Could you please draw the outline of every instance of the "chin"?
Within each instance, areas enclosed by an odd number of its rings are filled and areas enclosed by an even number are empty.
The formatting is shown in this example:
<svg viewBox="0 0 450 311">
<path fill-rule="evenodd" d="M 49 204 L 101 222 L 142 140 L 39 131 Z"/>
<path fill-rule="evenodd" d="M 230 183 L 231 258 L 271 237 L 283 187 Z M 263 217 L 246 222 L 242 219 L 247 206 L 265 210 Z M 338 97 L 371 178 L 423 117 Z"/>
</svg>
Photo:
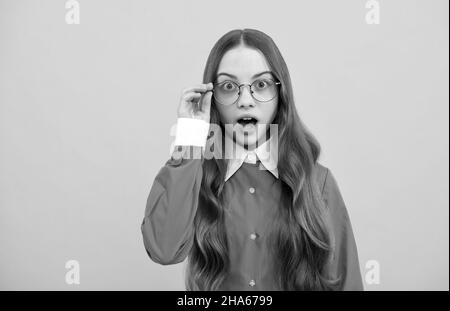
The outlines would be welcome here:
<svg viewBox="0 0 450 311">
<path fill-rule="evenodd" d="M 227 131 L 226 131 L 229 137 L 232 137 L 234 133 L 236 143 L 246 148 L 253 149 L 257 146 L 257 142 L 264 142 L 269 137 L 266 137 L 267 133 L 267 125 L 259 123 L 254 127 L 249 127 L 245 128 L 235 124 L 234 132 Z"/>
<path fill-rule="evenodd" d="M 247 136 L 245 137 L 241 135 L 238 135 L 236 138 L 236 143 L 237 143 L 245 148 L 252 148 L 256 147 L 256 142 L 259 140 L 256 138 L 251 136 Z"/>
<path fill-rule="evenodd" d="M 259 146 L 257 144 L 258 142 L 262 143 L 266 140 L 264 137 L 260 137 L 254 134 L 250 134 L 246 135 L 241 133 L 236 135 L 236 143 L 237 143 L 247 149 L 251 150 Z"/>
</svg>

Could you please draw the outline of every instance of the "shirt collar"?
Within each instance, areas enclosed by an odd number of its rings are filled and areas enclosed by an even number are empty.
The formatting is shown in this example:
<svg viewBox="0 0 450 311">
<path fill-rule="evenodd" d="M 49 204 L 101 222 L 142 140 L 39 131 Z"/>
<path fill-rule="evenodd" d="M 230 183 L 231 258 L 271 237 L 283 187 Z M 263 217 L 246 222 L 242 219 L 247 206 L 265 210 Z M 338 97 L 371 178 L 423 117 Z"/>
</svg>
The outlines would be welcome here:
<svg viewBox="0 0 450 311">
<path fill-rule="evenodd" d="M 227 172 L 225 178 L 225 182 L 242 166 L 243 162 L 256 164 L 258 160 L 263 164 L 258 167 L 262 170 L 268 170 L 277 178 L 279 177 L 277 168 L 278 160 L 278 151 L 277 140 L 271 138 L 252 151 L 247 150 L 239 144 L 234 143 L 232 139 L 225 135 L 225 154 L 227 161 L 228 159 Z"/>
</svg>

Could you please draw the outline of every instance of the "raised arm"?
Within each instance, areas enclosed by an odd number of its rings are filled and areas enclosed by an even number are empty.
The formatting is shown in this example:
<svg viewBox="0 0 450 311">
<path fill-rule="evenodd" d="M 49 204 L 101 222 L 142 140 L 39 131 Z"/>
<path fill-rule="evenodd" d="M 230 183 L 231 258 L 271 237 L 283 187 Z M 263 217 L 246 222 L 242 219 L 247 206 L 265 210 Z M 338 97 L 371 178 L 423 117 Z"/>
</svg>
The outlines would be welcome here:
<svg viewBox="0 0 450 311">
<path fill-rule="evenodd" d="M 203 154 L 209 130 L 211 95 L 212 84 L 202 84 L 183 90 L 179 107 L 175 143 L 175 149 L 170 158 L 160 170 L 157 175 L 152 186 L 147 200 L 144 218 L 141 225 L 144 245 L 148 255 L 155 262 L 165 265 L 182 262 L 187 256 L 193 244 L 194 228 L 194 220 L 197 209 L 203 174 L 202 168 Z"/>
<path fill-rule="evenodd" d="M 155 179 L 150 191 L 147 201 L 144 218 L 141 227 L 145 249 L 152 260 L 163 265 L 174 264 L 181 262 L 185 259 L 192 245 L 193 237 L 193 225 L 197 207 L 202 178 L 202 159 L 176 159 L 172 157 L 160 170 Z M 201 151 L 201 147 L 194 146 L 185 149 L 185 154 L 190 151 L 197 152 Z"/>
</svg>

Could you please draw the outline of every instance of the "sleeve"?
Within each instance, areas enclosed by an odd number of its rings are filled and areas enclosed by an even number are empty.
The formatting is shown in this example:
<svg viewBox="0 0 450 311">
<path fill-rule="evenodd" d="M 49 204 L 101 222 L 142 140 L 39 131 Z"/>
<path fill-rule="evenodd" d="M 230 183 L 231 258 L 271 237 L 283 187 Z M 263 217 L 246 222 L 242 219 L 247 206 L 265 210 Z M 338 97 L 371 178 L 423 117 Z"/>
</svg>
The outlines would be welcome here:
<svg viewBox="0 0 450 311">
<path fill-rule="evenodd" d="M 364 290 L 362 280 L 356 244 L 349 216 L 343 199 L 335 178 L 328 168 L 324 184 L 323 192 L 330 216 L 334 246 L 333 253 L 329 266 L 329 270 L 331 277 L 339 279 L 337 290 L 348 291 L 360 291 Z"/>
<path fill-rule="evenodd" d="M 199 119 L 185 118 L 177 118 L 176 136 L 174 144 L 176 146 L 199 146 L 205 148 L 207 140 L 207 136 L 209 131 L 209 123 L 205 121 Z"/>
<path fill-rule="evenodd" d="M 195 140 L 184 134 L 189 133 L 194 133 L 206 136 L 203 132 L 199 133 L 199 128 L 209 129 L 198 123 L 198 128 L 186 126 L 185 122 L 181 127 L 177 126 L 176 148 L 171 157 L 159 171 L 153 183 L 147 200 L 144 218 L 141 225 L 144 245 L 148 255 L 154 262 L 166 265 L 180 263 L 186 258 L 193 244 L 194 229 L 193 225 L 198 203 L 202 179 L 202 162 L 203 142 L 197 137 L 197 146 L 192 144 L 196 144 Z M 183 132 L 183 136 L 178 136 L 178 131 Z M 201 122 L 207 122 L 195 120 Z"/>
</svg>

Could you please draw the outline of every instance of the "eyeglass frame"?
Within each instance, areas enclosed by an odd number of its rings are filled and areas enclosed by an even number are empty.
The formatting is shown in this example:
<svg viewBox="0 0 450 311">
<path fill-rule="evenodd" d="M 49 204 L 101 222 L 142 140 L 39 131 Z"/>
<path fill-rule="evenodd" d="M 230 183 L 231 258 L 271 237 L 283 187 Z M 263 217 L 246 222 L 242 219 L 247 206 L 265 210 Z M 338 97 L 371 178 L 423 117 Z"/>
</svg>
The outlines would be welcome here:
<svg viewBox="0 0 450 311">
<path fill-rule="evenodd" d="M 257 79 L 250 84 L 240 84 L 240 85 L 233 81 L 229 80 L 224 81 L 220 82 L 213 82 L 213 88 L 212 93 L 213 91 L 213 97 L 215 101 L 224 106 L 231 106 L 235 104 L 239 100 L 241 93 L 241 87 L 244 86 L 249 86 L 250 94 L 254 100 L 258 101 L 259 102 L 268 102 L 276 97 L 276 95 L 272 98 L 268 100 L 264 101 L 261 101 L 255 98 L 253 94 L 254 92 L 252 89 L 252 85 L 256 82 L 264 79 Z M 238 94 L 237 98 L 233 103 L 229 104 L 223 104 L 215 98 L 214 87 L 217 85 L 224 83 L 225 82 L 230 82 L 237 86 L 238 88 Z M 274 82 L 275 85 L 281 85 L 281 82 L 271 78 L 266 78 L 266 80 L 270 80 Z"/>
</svg>

